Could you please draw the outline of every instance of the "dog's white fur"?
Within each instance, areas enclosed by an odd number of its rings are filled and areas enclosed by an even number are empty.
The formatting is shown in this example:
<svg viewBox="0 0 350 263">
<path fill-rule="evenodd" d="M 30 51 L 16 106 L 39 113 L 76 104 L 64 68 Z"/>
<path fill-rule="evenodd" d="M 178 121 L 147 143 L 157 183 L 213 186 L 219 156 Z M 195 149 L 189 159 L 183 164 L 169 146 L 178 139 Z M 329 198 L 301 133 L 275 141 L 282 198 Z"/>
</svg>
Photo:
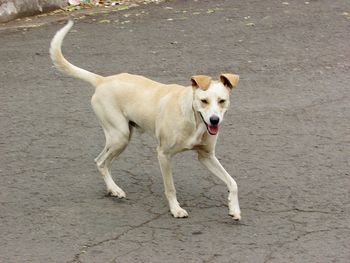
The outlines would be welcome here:
<svg viewBox="0 0 350 263">
<path fill-rule="evenodd" d="M 226 184 L 229 190 L 228 203 L 230 215 L 236 220 L 241 220 L 241 214 L 238 199 L 236 182 L 226 171 L 215 156 L 215 147 L 219 126 L 230 103 L 229 98 L 232 89 L 238 84 L 239 76 L 232 74 L 222 74 L 219 81 L 212 81 L 209 76 L 192 76 L 192 86 L 168 85 L 162 84 L 143 77 L 126 73 L 105 77 L 95 74 L 75 66 L 68 62 L 62 55 L 61 46 L 64 38 L 74 23 L 70 20 L 67 25 L 57 32 L 51 43 L 50 54 L 54 64 L 59 70 L 69 75 L 86 81 L 93 85 L 96 89 L 91 101 L 92 107 L 104 130 L 106 141 L 104 149 L 95 160 L 98 168 L 107 186 L 107 190 L 111 195 L 121 198 L 125 197 L 125 193 L 113 180 L 110 174 L 110 168 L 113 160 L 123 152 L 129 142 L 133 129 L 137 128 L 154 135 L 158 142 L 157 152 L 165 189 L 165 194 L 168 200 L 171 213 L 175 217 L 187 217 L 188 213 L 178 204 L 171 168 L 171 158 L 177 153 L 187 150 L 197 150 L 199 161 Z M 216 118 L 217 125 L 212 125 L 212 117 Z"/>
</svg>

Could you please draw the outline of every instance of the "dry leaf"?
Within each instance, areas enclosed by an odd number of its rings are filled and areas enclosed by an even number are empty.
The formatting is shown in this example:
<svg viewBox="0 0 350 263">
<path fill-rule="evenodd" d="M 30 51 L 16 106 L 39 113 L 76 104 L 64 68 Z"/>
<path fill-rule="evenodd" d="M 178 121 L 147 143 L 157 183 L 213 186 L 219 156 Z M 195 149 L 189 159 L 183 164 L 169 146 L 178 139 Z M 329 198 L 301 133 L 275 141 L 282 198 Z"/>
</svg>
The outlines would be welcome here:
<svg viewBox="0 0 350 263">
<path fill-rule="evenodd" d="M 110 20 L 106 19 L 102 20 L 101 20 L 97 23 L 110 23 Z"/>
<path fill-rule="evenodd" d="M 117 10 L 125 10 L 129 8 L 128 6 L 124 5 L 119 5 L 117 8 Z"/>
</svg>

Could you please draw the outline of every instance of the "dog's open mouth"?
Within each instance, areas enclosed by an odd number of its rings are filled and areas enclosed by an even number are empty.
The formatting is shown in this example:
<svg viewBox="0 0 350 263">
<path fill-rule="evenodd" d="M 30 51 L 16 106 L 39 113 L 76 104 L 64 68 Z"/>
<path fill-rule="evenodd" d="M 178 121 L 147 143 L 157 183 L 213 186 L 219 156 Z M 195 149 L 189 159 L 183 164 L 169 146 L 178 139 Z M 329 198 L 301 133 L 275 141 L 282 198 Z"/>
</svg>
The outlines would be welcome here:
<svg viewBox="0 0 350 263">
<path fill-rule="evenodd" d="M 216 135 L 217 134 L 219 130 L 219 126 L 218 125 L 214 125 L 216 126 L 206 124 L 207 129 L 209 133 L 209 134 L 214 135 Z"/>
<path fill-rule="evenodd" d="M 212 135 L 216 135 L 218 133 L 219 129 L 219 125 L 213 125 L 207 124 L 203 117 L 201 113 L 199 112 L 200 115 L 203 121 L 206 126 L 208 133 Z"/>
</svg>

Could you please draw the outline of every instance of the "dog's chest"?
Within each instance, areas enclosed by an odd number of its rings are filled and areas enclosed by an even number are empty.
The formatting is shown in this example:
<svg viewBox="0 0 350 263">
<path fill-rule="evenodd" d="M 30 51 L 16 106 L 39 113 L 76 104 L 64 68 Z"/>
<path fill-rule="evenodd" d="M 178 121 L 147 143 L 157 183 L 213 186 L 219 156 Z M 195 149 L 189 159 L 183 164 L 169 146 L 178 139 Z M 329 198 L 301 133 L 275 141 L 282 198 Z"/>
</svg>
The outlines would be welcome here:
<svg viewBox="0 0 350 263">
<path fill-rule="evenodd" d="M 206 128 L 204 124 L 202 124 L 198 126 L 198 127 L 188 138 L 185 143 L 184 148 L 189 150 L 194 148 L 203 144 L 203 138 L 206 131 Z"/>
</svg>

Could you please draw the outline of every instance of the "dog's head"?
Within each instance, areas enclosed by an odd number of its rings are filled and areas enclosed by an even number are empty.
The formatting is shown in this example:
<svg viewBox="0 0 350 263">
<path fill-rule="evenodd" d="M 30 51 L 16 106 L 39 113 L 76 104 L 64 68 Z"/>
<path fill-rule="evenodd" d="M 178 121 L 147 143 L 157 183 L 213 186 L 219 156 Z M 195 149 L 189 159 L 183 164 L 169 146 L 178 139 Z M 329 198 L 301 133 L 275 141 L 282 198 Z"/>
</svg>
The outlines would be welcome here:
<svg viewBox="0 0 350 263">
<path fill-rule="evenodd" d="M 209 134 L 214 135 L 218 133 L 220 125 L 223 119 L 224 115 L 228 108 L 230 103 L 230 96 L 231 92 L 237 85 L 239 80 L 239 76 L 234 74 L 220 74 L 220 81 L 212 81 L 211 77 L 202 75 L 193 76 L 191 79 L 194 92 L 193 107 L 196 112 L 198 112 L 206 126 Z"/>
</svg>

